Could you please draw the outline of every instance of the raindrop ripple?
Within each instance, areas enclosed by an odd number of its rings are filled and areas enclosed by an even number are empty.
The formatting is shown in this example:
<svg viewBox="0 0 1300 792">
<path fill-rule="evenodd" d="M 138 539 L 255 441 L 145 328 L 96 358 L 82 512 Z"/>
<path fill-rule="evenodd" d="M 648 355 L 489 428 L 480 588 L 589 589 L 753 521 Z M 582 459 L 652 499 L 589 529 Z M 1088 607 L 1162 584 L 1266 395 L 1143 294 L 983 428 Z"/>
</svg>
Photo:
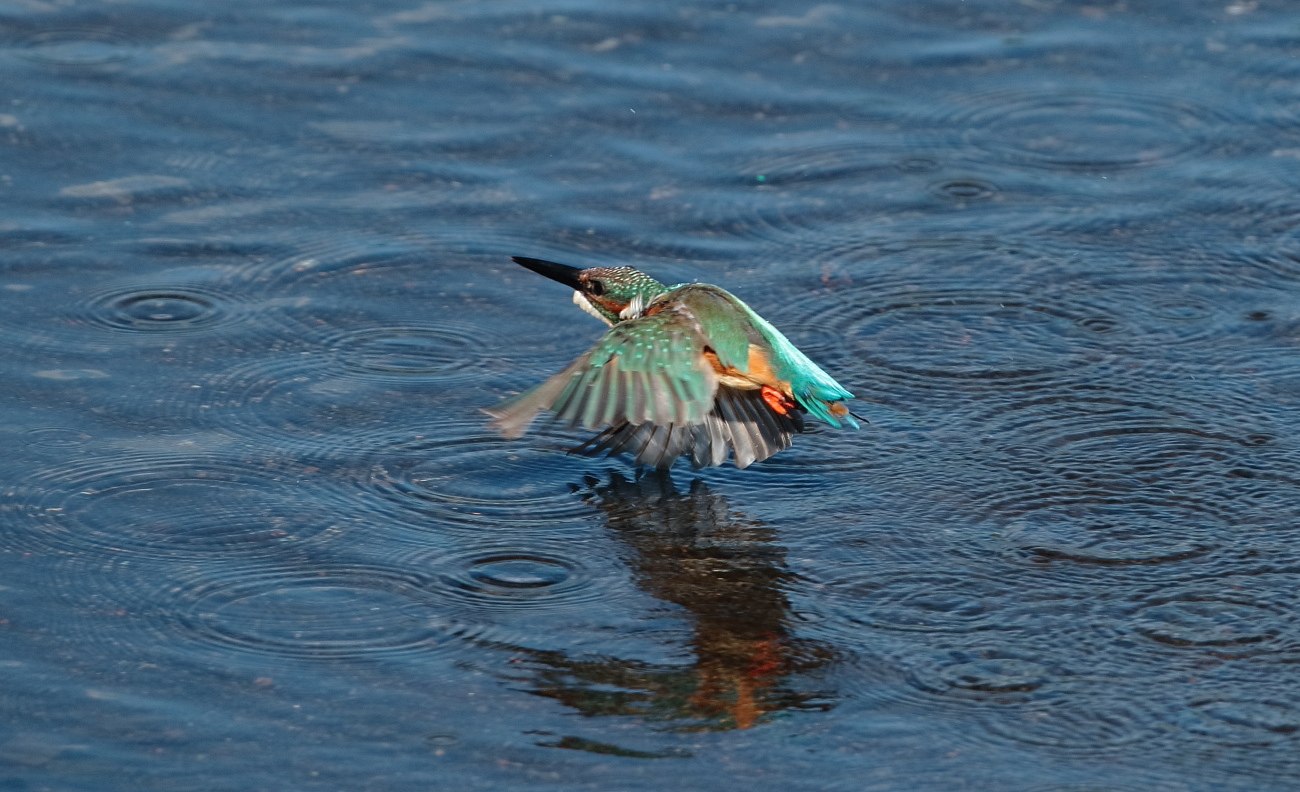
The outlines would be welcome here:
<svg viewBox="0 0 1300 792">
<path fill-rule="evenodd" d="M 1208 149 L 1214 144 L 1215 125 L 1222 122 L 1208 111 L 1187 102 L 1152 95 L 1053 88 L 1023 92 L 979 94 L 962 98 L 972 109 L 954 114 L 943 122 L 951 128 L 962 129 L 969 143 L 1010 164 L 1059 171 L 1111 171 L 1162 164 Z"/>
<path fill-rule="evenodd" d="M 118 455 L 88 458 L 40 472 L 10 490 L 7 498 L 15 515 L 13 529 L 4 533 L 4 544 L 21 551 L 41 548 L 58 552 L 96 556 L 119 553 L 163 559 L 208 559 L 227 556 L 263 556 L 278 553 L 286 546 L 309 540 L 327 531 L 332 523 L 330 513 L 301 478 L 290 472 L 196 456 Z"/>
</svg>

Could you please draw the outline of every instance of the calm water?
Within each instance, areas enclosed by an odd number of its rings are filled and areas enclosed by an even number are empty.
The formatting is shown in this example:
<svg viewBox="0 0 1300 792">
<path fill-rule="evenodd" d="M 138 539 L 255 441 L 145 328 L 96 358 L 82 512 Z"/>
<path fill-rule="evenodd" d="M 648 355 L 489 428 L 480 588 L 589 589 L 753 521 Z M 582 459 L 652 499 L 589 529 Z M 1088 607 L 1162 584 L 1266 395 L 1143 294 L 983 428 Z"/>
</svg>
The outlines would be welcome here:
<svg viewBox="0 0 1300 792">
<path fill-rule="evenodd" d="M 1073 3 L 1064 0 L 721 4 L 510 0 L 475 2 L 32 2 L 0 3 L 0 434 L 0 790 L 773 790 L 1097 792 L 1297 789 L 1300 765 L 1300 6 L 1276 2 Z M 540 427 L 516 442 L 491 435 L 478 409 L 543 379 L 586 348 L 602 328 L 570 305 L 567 290 L 509 263 L 510 253 L 584 265 L 631 263 L 666 281 L 718 282 L 746 299 L 862 398 L 863 431 L 816 430 L 754 468 L 639 476 L 625 461 L 566 456 L 582 435 Z"/>
</svg>

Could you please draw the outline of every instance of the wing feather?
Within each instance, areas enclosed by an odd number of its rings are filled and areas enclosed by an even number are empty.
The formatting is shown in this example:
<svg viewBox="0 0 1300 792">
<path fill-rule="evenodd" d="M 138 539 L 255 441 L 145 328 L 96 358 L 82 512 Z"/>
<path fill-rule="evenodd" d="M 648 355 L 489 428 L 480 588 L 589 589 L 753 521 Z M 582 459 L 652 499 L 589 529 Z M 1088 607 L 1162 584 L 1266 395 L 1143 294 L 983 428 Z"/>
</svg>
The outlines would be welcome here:
<svg viewBox="0 0 1300 792">
<path fill-rule="evenodd" d="M 669 307 L 651 315 L 622 322 L 610 329 L 589 351 L 538 387 L 485 411 L 494 418 L 493 425 L 509 437 L 519 436 L 539 411 L 548 408 L 569 425 L 591 428 L 620 424 L 693 425 L 702 423 L 712 410 L 713 397 L 718 387 L 717 377 L 704 355 L 707 342 L 689 310 Z M 668 443 L 667 437 L 652 441 Z M 681 445 L 679 440 L 664 446 Z"/>
<path fill-rule="evenodd" d="M 507 438 L 517 438 L 523 433 L 539 411 L 551 408 L 555 403 L 565 402 L 577 383 L 577 375 L 587 364 L 590 353 L 586 353 L 560 372 L 535 387 L 484 411 L 494 419 L 489 424 Z"/>
<path fill-rule="evenodd" d="M 790 446 L 793 435 L 802 430 L 793 413 L 785 416 L 771 413 L 757 390 L 743 390 L 724 385 L 719 388 L 714 409 L 701 424 L 680 425 L 626 422 L 614 425 L 574 449 L 574 453 L 615 455 L 625 453 L 633 457 L 637 464 L 667 469 L 680 456 L 687 455 L 695 468 L 720 465 L 733 453 L 736 466 L 743 468 Z"/>
</svg>

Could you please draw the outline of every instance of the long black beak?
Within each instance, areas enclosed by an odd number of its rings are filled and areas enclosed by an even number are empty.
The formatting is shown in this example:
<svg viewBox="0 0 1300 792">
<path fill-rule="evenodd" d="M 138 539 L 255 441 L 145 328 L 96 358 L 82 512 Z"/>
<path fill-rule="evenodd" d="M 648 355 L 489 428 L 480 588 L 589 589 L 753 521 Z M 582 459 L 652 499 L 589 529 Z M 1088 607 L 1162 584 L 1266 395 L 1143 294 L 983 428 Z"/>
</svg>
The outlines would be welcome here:
<svg viewBox="0 0 1300 792">
<path fill-rule="evenodd" d="M 512 260 L 526 268 L 577 290 L 582 290 L 582 285 L 577 276 L 583 269 L 554 262 L 533 258 L 526 257 L 512 256 Z"/>
</svg>

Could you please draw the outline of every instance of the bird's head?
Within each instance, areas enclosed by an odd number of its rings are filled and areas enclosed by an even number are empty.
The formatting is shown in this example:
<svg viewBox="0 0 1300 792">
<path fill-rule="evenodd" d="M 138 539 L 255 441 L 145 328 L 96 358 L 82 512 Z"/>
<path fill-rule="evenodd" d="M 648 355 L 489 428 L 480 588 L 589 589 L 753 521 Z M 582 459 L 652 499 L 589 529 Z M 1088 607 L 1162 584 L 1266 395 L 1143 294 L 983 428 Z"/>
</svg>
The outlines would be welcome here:
<svg viewBox="0 0 1300 792">
<path fill-rule="evenodd" d="M 647 306 L 659 295 L 669 290 L 666 286 L 632 267 L 598 267 L 583 269 L 544 260 L 524 257 L 511 257 L 515 262 L 529 269 L 573 288 L 575 304 L 610 325 L 641 316 Z"/>
</svg>

